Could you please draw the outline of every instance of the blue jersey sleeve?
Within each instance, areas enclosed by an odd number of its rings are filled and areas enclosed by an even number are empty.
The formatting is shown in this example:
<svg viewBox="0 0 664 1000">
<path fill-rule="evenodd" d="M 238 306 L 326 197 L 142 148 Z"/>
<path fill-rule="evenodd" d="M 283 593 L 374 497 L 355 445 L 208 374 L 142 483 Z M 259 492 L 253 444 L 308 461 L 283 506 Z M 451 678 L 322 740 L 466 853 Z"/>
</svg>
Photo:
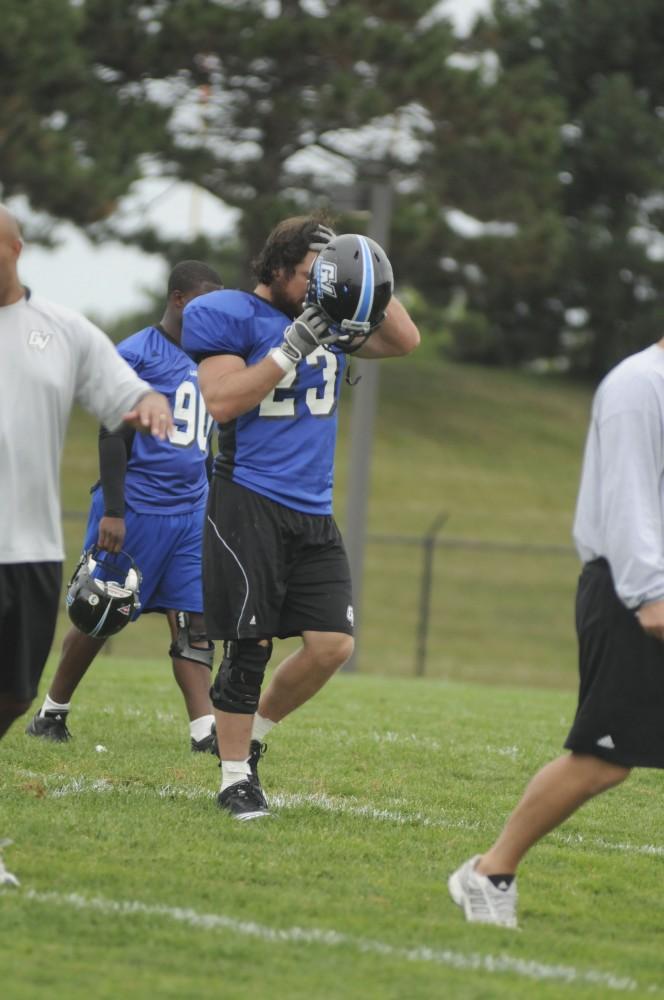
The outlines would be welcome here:
<svg viewBox="0 0 664 1000">
<path fill-rule="evenodd" d="M 133 342 L 136 338 L 133 336 L 122 341 L 116 345 L 117 351 L 120 355 L 129 365 L 132 369 L 138 373 L 142 367 L 142 356 L 137 350 Z"/>
<path fill-rule="evenodd" d="M 253 338 L 251 327 L 254 313 L 250 299 L 245 293 L 229 290 L 222 290 L 199 296 L 186 305 L 183 315 L 182 348 L 197 363 L 207 357 L 220 354 L 233 354 L 247 359 L 252 348 Z"/>
<path fill-rule="evenodd" d="M 140 371 L 147 382 L 168 399 L 173 413 L 174 427 L 164 441 L 150 435 L 136 434 L 132 437 L 124 483 L 124 497 L 127 508 L 139 513 L 175 515 L 194 512 L 205 505 L 208 488 L 206 460 L 211 419 L 206 412 L 199 388 L 196 368 L 180 346 L 168 338 L 159 327 L 148 327 L 118 344 L 119 353 L 135 371 Z"/>
</svg>

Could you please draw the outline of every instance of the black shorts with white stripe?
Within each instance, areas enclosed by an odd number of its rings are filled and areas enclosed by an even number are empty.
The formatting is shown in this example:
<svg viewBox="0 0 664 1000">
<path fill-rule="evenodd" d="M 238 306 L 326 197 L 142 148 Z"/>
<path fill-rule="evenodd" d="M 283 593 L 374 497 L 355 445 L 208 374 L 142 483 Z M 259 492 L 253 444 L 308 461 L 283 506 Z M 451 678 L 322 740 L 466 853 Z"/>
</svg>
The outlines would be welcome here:
<svg viewBox="0 0 664 1000">
<path fill-rule="evenodd" d="M 608 561 L 598 559 L 585 565 L 579 579 L 576 601 L 576 622 L 579 647 L 579 697 L 576 716 L 565 744 L 567 749 L 592 755 L 626 767 L 664 767 L 664 643 L 646 634 L 634 613 L 623 604 L 616 594 Z"/>
<path fill-rule="evenodd" d="M 338 632 L 352 635 L 354 626 L 350 569 L 340 532 L 332 516 L 307 514 L 285 506 L 229 480 L 213 477 L 206 516 L 203 550 L 204 610 L 207 634 L 212 639 L 263 638 L 299 636 L 303 631 Z"/>
</svg>

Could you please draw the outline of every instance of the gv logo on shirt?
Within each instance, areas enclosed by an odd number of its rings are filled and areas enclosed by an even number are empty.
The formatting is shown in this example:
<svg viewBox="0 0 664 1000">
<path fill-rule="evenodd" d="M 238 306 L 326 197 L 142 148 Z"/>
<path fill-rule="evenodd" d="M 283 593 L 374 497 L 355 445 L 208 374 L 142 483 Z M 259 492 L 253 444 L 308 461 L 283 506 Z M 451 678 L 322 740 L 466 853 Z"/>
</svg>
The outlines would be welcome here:
<svg viewBox="0 0 664 1000">
<path fill-rule="evenodd" d="M 28 345 L 43 351 L 51 338 L 51 334 L 36 330 L 31 330 L 29 334 Z"/>
</svg>

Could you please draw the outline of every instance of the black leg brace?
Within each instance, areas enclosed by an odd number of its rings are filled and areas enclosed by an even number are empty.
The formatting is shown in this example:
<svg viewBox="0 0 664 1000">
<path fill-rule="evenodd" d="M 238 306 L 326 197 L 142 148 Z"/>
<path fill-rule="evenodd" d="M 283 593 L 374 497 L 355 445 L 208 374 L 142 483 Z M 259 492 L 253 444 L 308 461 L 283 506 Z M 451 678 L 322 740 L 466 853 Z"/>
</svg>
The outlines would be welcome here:
<svg viewBox="0 0 664 1000">
<path fill-rule="evenodd" d="M 272 653 L 272 642 L 262 646 L 256 639 L 241 639 L 236 641 L 225 641 L 224 646 L 224 656 L 213 684 L 210 690 L 211 703 L 219 710 L 236 714 L 254 714 L 258 707 L 262 683 L 268 661 Z"/>
<path fill-rule="evenodd" d="M 169 655 L 173 658 L 189 660 L 200 664 L 212 670 L 215 645 L 207 637 L 205 631 L 196 631 L 191 628 L 189 612 L 178 611 L 176 614 L 177 632 L 176 638 L 169 648 Z M 193 643 L 207 641 L 207 649 L 192 645 Z"/>
</svg>

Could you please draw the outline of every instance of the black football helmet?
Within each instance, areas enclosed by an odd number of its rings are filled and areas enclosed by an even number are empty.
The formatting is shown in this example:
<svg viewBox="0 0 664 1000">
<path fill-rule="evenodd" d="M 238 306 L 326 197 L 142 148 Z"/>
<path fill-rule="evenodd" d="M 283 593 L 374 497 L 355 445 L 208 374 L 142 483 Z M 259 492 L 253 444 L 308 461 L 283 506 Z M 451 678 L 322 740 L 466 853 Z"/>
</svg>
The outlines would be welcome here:
<svg viewBox="0 0 664 1000">
<path fill-rule="evenodd" d="M 123 552 L 113 555 L 94 546 L 83 553 L 68 585 L 65 600 L 70 620 L 81 632 L 94 637 L 105 638 L 118 632 L 128 624 L 133 613 L 140 608 L 139 591 L 142 578 L 139 570 L 129 553 Z"/>
<path fill-rule="evenodd" d="M 391 264 L 384 250 L 373 239 L 357 234 L 344 234 L 335 237 L 320 251 L 312 266 L 306 298 L 306 305 L 318 305 L 329 321 L 331 330 L 346 334 L 334 344 L 349 352 L 357 350 L 383 319 L 393 292 L 393 274 Z"/>
</svg>

